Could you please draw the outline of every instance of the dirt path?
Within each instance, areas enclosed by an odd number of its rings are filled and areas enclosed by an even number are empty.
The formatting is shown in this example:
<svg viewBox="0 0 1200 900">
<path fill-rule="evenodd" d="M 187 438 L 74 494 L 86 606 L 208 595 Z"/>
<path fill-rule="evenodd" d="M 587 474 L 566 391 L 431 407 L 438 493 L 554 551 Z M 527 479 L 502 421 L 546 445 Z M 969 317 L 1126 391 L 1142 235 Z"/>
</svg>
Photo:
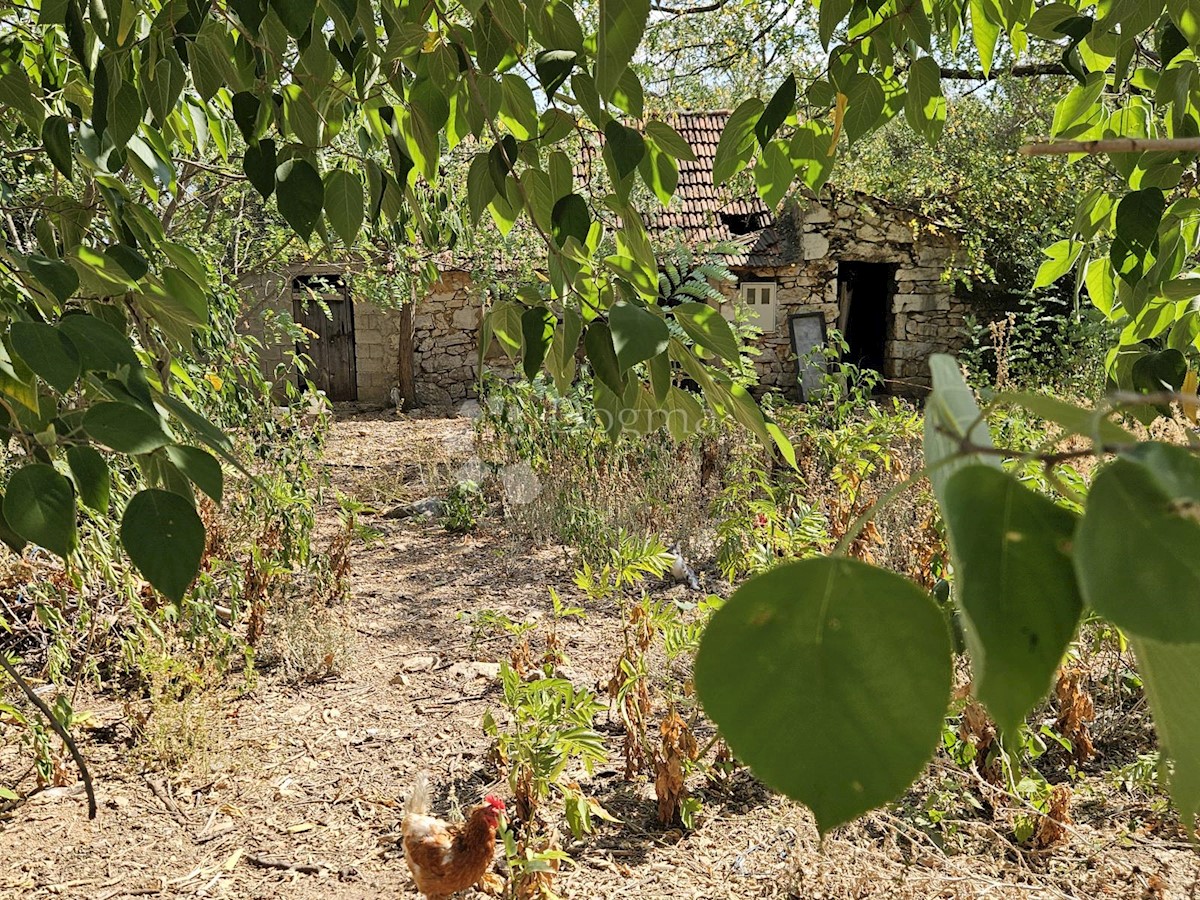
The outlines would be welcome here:
<svg viewBox="0 0 1200 900">
<path fill-rule="evenodd" d="M 534 548 L 491 521 L 467 539 L 448 534 L 433 522 L 378 518 L 379 539 L 354 551 L 346 665 L 338 677 L 299 686 L 269 672 L 247 696 L 228 698 L 207 723 L 212 746 L 169 784 L 141 774 L 136 760 L 123 757 L 121 707 L 101 697 L 87 707 L 98 726 L 83 742 L 98 782 L 101 816 L 89 823 L 76 789 L 47 790 L 0 825 L 0 897 L 113 897 L 359 898 L 417 897 L 395 843 L 402 799 L 417 771 L 426 770 L 441 791 L 442 808 L 471 804 L 487 791 L 507 792 L 486 760 L 490 744 L 481 728 L 482 714 L 499 706 L 494 662 L 509 649 L 508 638 L 472 632 L 471 615 L 489 608 L 519 620 L 548 614 L 548 585 L 572 596 L 572 564 L 560 548 Z M 565 869 L 555 887 L 565 898 L 974 897 L 1195 897 L 1196 861 L 1184 847 L 1133 835 L 1118 838 L 1101 824 L 1077 826 L 1069 847 L 1045 857 L 1015 856 L 998 834 L 993 855 L 947 856 L 898 818 L 884 812 L 828 839 L 822 851 L 806 812 L 769 795 L 741 774 L 727 791 L 706 795 L 703 824 L 694 833 L 664 832 L 655 825 L 651 786 L 623 784 L 613 770 L 601 770 L 588 786 L 624 824 L 603 826 L 595 839 L 570 849 L 576 864 Z M 335 425 L 327 455 L 336 488 L 366 499 L 413 500 L 471 456 L 470 424 L 464 419 L 402 419 L 385 414 L 345 418 Z M 565 629 L 575 679 L 589 687 L 606 676 L 617 622 L 611 610 L 589 610 L 589 620 Z"/>
</svg>

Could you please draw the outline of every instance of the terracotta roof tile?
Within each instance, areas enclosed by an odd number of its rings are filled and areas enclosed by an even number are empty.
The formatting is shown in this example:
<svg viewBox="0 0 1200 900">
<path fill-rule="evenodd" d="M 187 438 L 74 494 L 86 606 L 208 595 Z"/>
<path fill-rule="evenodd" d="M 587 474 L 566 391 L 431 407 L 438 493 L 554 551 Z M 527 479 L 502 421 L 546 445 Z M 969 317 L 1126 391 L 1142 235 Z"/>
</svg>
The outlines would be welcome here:
<svg viewBox="0 0 1200 900">
<path fill-rule="evenodd" d="M 730 114 L 726 111 L 674 113 L 663 118 L 692 148 L 697 159 L 679 161 L 679 184 L 668 207 L 650 215 L 648 225 L 655 231 L 679 230 L 689 243 L 702 243 L 735 241 L 745 246 L 745 252 L 727 259 L 731 265 L 762 267 L 785 265 L 796 261 L 799 255 L 790 221 L 779 222 L 757 195 L 734 196 L 727 186 L 714 186 L 712 176 L 717 146 Z"/>
</svg>

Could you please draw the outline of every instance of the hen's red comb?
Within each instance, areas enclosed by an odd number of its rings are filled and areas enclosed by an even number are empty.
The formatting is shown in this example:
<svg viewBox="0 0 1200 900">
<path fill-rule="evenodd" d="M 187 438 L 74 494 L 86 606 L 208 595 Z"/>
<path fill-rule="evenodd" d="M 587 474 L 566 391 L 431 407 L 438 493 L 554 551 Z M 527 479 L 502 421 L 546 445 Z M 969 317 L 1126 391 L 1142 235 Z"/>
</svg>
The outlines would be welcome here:
<svg viewBox="0 0 1200 900">
<path fill-rule="evenodd" d="M 506 807 L 504 801 L 495 795 L 488 795 L 485 799 L 486 804 L 501 812 L 505 811 Z"/>
</svg>

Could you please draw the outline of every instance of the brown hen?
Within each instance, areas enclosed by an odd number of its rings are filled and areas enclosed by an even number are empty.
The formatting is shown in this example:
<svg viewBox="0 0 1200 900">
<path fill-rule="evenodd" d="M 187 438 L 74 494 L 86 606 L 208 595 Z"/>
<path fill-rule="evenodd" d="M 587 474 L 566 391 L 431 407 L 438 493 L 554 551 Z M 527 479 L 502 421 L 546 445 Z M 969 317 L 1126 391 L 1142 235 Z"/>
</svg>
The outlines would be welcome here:
<svg viewBox="0 0 1200 900">
<path fill-rule="evenodd" d="M 419 891 L 431 900 L 437 900 L 466 889 L 480 881 L 490 868 L 494 855 L 496 833 L 505 810 L 505 802 L 494 796 L 488 796 L 483 804 L 473 810 L 465 823 L 451 824 L 428 815 L 430 804 L 430 790 L 427 778 L 423 774 L 417 778 L 405 807 L 406 813 L 402 825 L 402 841 L 407 862 Z"/>
</svg>

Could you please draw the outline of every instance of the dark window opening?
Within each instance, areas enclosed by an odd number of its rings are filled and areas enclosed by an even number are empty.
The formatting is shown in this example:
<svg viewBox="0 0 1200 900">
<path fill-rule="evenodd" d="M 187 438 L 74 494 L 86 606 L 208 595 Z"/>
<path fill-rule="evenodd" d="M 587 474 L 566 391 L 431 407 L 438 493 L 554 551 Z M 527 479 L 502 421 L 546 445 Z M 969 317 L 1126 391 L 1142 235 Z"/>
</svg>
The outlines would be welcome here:
<svg viewBox="0 0 1200 900">
<path fill-rule="evenodd" d="M 747 213 L 727 213 L 723 212 L 718 215 L 722 223 L 735 235 L 746 235 L 754 233 L 767 227 L 768 221 L 767 216 L 761 212 Z"/>
<path fill-rule="evenodd" d="M 849 347 L 846 357 L 847 362 L 884 373 L 888 338 L 891 331 L 892 310 L 896 265 L 884 263 L 840 262 L 838 269 L 838 294 L 839 310 L 838 327 Z"/>
<path fill-rule="evenodd" d="M 346 289 L 345 281 L 340 274 L 308 274 L 296 276 L 293 280 L 292 285 L 294 292 L 303 294 L 310 292 L 320 295 L 337 294 L 344 294 Z"/>
</svg>

